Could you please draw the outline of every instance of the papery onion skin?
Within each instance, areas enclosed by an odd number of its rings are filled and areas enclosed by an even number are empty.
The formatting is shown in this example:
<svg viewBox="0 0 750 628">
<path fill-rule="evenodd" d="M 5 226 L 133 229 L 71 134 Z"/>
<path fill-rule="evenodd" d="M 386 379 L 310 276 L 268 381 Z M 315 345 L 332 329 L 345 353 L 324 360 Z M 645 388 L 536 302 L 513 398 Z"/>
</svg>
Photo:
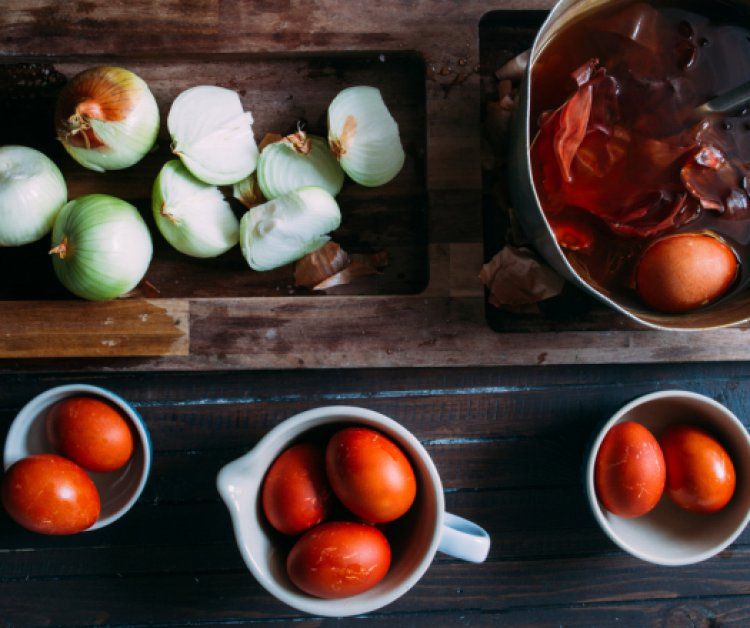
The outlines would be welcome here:
<svg viewBox="0 0 750 628">
<path fill-rule="evenodd" d="M 341 218 L 339 207 L 331 194 L 321 188 L 315 187 L 305 187 L 253 208 L 247 212 L 240 222 L 240 242 L 243 254 L 251 268 L 258 271 L 271 270 L 295 261 L 323 246 L 330 238 L 326 235 L 340 226 Z"/>
<path fill-rule="evenodd" d="M 55 273 L 63 285 L 74 294 L 89 300 L 109 300 L 119 297 L 133 289 L 141 280 L 147 271 L 153 252 L 152 242 L 147 226 L 136 208 L 123 200 L 103 194 L 93 194 L 83 196 L 66 204 L 58 215 L 53 228 L 51 257 Z"/>
<path fill-rule="evenodd" d="M 134 73 L 123 68 L 110 66 L 99 66 L 84 71 L 72 78 L 59 94 L 55 115 L 55 123 L 57 136 L 69 154 L 84 167 L 100 172 L 128 168 L 142 159 L 154 146 L 159 128 L 159 114 L 156 100 L 145 82 Z"/>
<path fill-rule="evenodd" d="M 67 188 L 63 177 L 58 167 L 42 153 L 29 147 L 10 145 L 0 147 L 0 247 L 21 246 L 38 240 L 50 231 L 57 215 L 67 200 Z"/>
<path fill-rule="evenodd" d="M 340 192 L 344 181 L 344 172 L 331 152 L 325 139 L 299 132 L 266 146 L 261 153 L 257 168 L 257 179 L 260 189 L 265 197 L 270 200 L 303 187 L 312 186 L 321 187 L 334 196 Z"/>
<path fill-rule="evenodd" d="M 328 109 L 329 142 L 332 152 L 338 158 L 342 168 L 355 182 L 368 187 L 380 186 L 392 180 L 401 170 L 405 161 L 405 155 L 400 139 L 398 126 L 384 102 L 379 88 L 364 86 L 358 86 L 345 89 L 334 98 Z"/>
<path fill-rule="evenodd" d="M 221 255 L 236 245 L 239 240 L 239 222 L 218 188 L 201 182 L 191 174 L 179 160 L 171 160 L 164 165 L 154 184 L 152 195 L 152 210 L 157 227 L 167 241 L 177 250 L 187 255 L 199 258 L 209 258 Z"/>
<path fill-rule="evenodd" d="M 172 150 L 182 161 L 190 172 L 200 180 L 215 185 L 231 185 L 249 176 L 257 168 L 258 150 L 253 134 L 253 118 L 251 113 L 244 111 L 238 94 L 232 90 L 215 86 L 203 85 L 193 87 L 179 94 L 172 104 L 167 120 L 168 129 L 172 140 Z"/>
<path fill-rule="evenodd" d="M 233 197 L 237 200 L 244 206 L 249 209 L 267 201 L 258 185 L 255 173 L 252 174 L 233 185 Z"/>
</svg>

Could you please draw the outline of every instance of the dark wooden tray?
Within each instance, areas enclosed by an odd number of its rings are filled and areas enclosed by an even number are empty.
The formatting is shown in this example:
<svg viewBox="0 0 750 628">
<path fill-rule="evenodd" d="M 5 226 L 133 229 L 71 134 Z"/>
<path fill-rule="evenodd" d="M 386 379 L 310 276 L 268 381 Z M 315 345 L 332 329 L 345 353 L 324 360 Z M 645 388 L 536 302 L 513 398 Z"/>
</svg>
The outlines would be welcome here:
<svg viewBox="0 0 750 628">
<path fill-rule="evenodd" d="M 310 295 L 293 290 L 290 267 L 262 276 L 245 269 L 237 251 L 212 262 L 193 261 L 170 251 L 155 232 L 158 251 L 148 277 L 160 292 L 101 304 L 70 300 L 51 278 L 46 260 L 38 249 L 37 264 L 19 263 L 17 251 L 1 253 L 4 270 L 0 283 L 0 362 L 0 369 L 203 369 L 523 364 L 749 359 L 750 351 L 743 328 L 697 334 L 670 334 L 631 328 L 624 320 L 572 292 L 546 308 L 544 317 L 517 317 L 490 311 L 487 323 L 483 290 L 476 277 L 484 255 L 495 251 L 500 230 L 496 211 L 485 212 L 483 232 L 483 185 L 480 160 L 482 81 L 506 58 L 525 47 L 549 2 L 451 2 L 440 0 L 414 5 L 403 0 L 374 3 L 301 2 L 282 5 L 253 2 L 234 3 L 200 0 L 190 5 L 188 21 L 182 3 L 133 0 L 122 6 L 93 2 L 28 9 L 18 0 L 0 18 L 4 35 L 0 47 L 3 64 L 43 61 L 66 75 L 101 62 L 121 63 L 139 72 L 152 86 L 163 110 L 177 91 L 195 83 L 217 83 L 236 88 L 257 117 L 256 132 L 283 130 L 302 116 L 319 132 L 327 102 L 343 86 L 359 82 L 379 85 L 402 127 L 408 158 L 406 170 L 390 185 L 372 192 L 350 185 L 341 196 L 345 222 L 336 237 L 352 251 L 386 248 L 393 261 L 382 276 L 343 288 L 344 294 Z M 0 142 L 15 141 L 49 148 L 69 179 L 72 197 L 94 189 L 127 197 L 148 212 L 149 185 L 167 155 L 163 137 L 160 151 L 129 171 L 99 176 L 81 169 L 50 143 L 51 129 L 28 107 L 25 124 L 5 123 Z"/>
</svg>

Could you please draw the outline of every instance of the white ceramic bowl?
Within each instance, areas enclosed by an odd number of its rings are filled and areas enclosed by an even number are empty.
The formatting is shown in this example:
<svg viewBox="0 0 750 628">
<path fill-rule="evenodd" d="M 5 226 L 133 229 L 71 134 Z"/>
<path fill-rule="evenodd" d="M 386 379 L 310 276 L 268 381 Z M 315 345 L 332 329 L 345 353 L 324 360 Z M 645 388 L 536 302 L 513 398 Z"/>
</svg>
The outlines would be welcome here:
<svg viewBox="0 0 750 628">
<path fill-rule="evenodd" d="M 587 463 L 585 483 L 590 506 L 597 521 L 604 531 L 617 545 L 637 558 L 660 565 L 677 566 L 692 564 L 708 559 L 726 548 L 739 536 L 750 520 L 750 438 L 746 429 L 735 415 L 724 406 L 710 398 L 693 392 L 674 390 L 645 395 L 627 404 L 605 423 L 591 446 Z M 619 517 L 607 511 L 597 498 L 594 480 L 595 461 L 604 436 L 616 423 L 634 421 L 647 427 L 657 439 L 668 426 L 677 423 L 686 423 L 702 427 L 714 436 L 727 450 L 735 466 L 736 478 L 735 495 L 724 509 L 712 514 L 692 513 L 680 508 L 672 502 L 666 491 L 654 510 L 642 517 L 630 519 Z"/>
<path fill-rule="evenodd" d="M 428 568 L 437 550 L 474 562 L 485 561 L 490 544 L 489 535 L 476 524 L 445 512 L 442 483 L 432 460 L 416 437 L 395 421 L 375 411 L 349 406 L 333 406 L 309 410 L 285 420 L 263 437 L 249 453 L 225 466 L 218 474 L 217 487 L 230 511 L 238 546 L 249 569 L 264 588 L 281 601 L 299 610 L 320 616 L 348 616 L 371 612 L 392 602 L 412 588 Z M 410 511 L 398 522 L 399 534 L 391 535 L 393 558 L 389 573 L 373 588 L 356 596 L 340 599 L 320 599 L 306 594 L 295 587 L 287 576 L 285 566 L 286 553 L 278 549 L 260 513 L 259 492 L 267 470 L 280 453 L 310 430 L 335 424 L 367 426 L 379 430 L 397 443 L 408 456 L 414 468 L 418 483 L 417 497 Z"/>
<path fill-rule="evenodd" d="M 86 532 L 107 526 L 122 517 L 134 504 L 142 493 L 150 471 L 152 456 L 152 447 L 148 430 L 143 420 L 130 404 L 112 392 L 96 386 L 81 384 L 70 384 L 50 389 L 32 399 L 21 410 L 11 424 L 5 443 L 3 458 L 5 471 L 14 463 L 30 455 L 44 453 L 56 453 L 48 441 L 46 433 L 46 417 L 48 409 L 59 401 L 72 396 L 90 396 L 99 398 L 117 408 L 133 428 L 134 442 L 134 452 L 130 461 L 123 468 L 107 473 L 98 473 L 86 471 L 93 480 L 99 492 L 101 503 L 100 517 Z"/>
</svg>

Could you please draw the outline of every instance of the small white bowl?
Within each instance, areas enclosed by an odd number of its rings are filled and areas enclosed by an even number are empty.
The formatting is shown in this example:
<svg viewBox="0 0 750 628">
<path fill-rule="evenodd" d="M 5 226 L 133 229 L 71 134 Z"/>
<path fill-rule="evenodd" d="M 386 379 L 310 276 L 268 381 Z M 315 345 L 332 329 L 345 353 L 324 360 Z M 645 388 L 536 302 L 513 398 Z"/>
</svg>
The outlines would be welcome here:
<svg viewBox="0 0 750 628">
<path fill-rule="evenodd" d="M 47 439 L 46 430 L 46 418 L 48 409 L 59 401 L 72 396 L 86 396 L 97 397 L 117 408 L 133 429 L 134 441 L 134 452 L 129 462 L 122 468 L 108 473 L 87 472 L 94 482 L 100 495 L 101 509 L 99 518 L 86 532 L 102 528 L 119 519 L 133 506 L 143 491 L 151 468 L 152 447 L 148 430 L 143 420 L 130 404 L 112 392 L 96 386 L 81 384 L 71 384 L 50 389 L 35 397 L 24 406 L 12 422 L 5 443 L 3 458 L 5 471 L 14 463 L 30 455 L 45 453 L 56 453 Z"/>
<path fill-rule="evenodd" d="M 688 391 L 671 390 L 652 393 L 638 398 L 626 405 L 604 424 L 590 448 L 585 481 L 589 503 L 596 520 L 604 531 L 617 545 L 637 558 L 660 565 L 679 566 L 696 563 L 712 557 L 730 545 L 741 533 L 750 519 L 750 436 L 738 418 L 724 406 L 708 397 Z M 733 498 L 725 508 L 713 514 L 693 513 L 678 507 L 669 497 L 666 490 L 656 508 L 646 515 L 638 518 L 627 519 L 612 514 L 605 509 L 596 495 L 594 478 L 595 460 L 604 437 L 614 425 L 626 421 L 632 421 L 642 424 L 652 432 L 657 440 L 669 425 L 680 423 L 692 424 L 706 429 L 726 448 L 735 466 L 736 486 Z"/>
<path fill-rule="evenodd" d="M 263 437 L 250 452 L 225 466 L 218 474 L 217 487 L 230 512 L 238 545 L 247 566 L 262 586 L 278 599 L 292 607 L 317 616 L 336 617 L 356 615 L 374 611 L 394 601 L 414 586 L 428 568 L 437 550 L 466 561 L 479 563 L 485 560 L 490 547 L 489 534 L 478 525 L 445 511 L 442 484 L 431 457 L 414 435 L 392 419 L 372 410 L 347 406 L 331 406 L 306 411 L 285 420 Z M 295 587 L 287 576 L 285 566 L 286 555 L 269 531 L 258 503 L 262 483 L 269 466 L 287 447 L 312 429 L 336 425 L 364 425 L 380 431 L 400 446 L 413 465 L 418 484 L 417 498 L 408 513 L 395 523 L 402 534 L 392 537 L 393 560 L 386 577 L 371 589 L 360 594 L 340 599 L 321 599 L 306 594 Z"/>
</svg>

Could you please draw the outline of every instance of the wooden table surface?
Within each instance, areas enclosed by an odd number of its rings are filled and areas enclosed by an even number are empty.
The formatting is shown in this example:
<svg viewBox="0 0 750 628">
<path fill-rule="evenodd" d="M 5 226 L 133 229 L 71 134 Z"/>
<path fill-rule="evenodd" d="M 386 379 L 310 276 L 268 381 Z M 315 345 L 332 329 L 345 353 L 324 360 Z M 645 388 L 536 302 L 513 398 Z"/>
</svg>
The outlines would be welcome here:
<svg viewBox="0 0 750 628">
<path fill-rule="evenodd" d="M 25 532 L 0 512 L 0 624 L 8 626 L 51 625 L 210 625 L 285 622 L 308 626 L 336 622 L 302 616 L 265 593 L 245 568 L 233 538 L 228 515 L 214 487 L 218 468 L 251 448 L 266 431 L 291 414 L 320 405 L 347 404 L 377 409 L 400 421 L 426 444 L 443 478 L 448 509 L 487 528 L 494 543 L 487 563 L 474 566 L 439 556 L 417 587 L 392 605 L 346 625 L 670 625 L 750 624 L 750 532 L 719 556 L 700 565 L 676 569 L 653 567 L 623 554 L 602 534 L 588 510 L 580 482 L 584 446 L 596 425 L 633 397 L 657 389 L 682 388 L 703 392 L 730 406 L 746 423 L 750 414 L 750 363 L 474 368 L 471 364 L 748 359 L 747 329 L 688 336 L 632 330 L 593 319 L 541 332 L 532 326 L 497 334 L 487 329 L 481 288 L 454 278 L 474 275 L 482 253 L 478 210 L 472 221 L 450 222 L 431 233 L 432 288 L 423 295 L 297 302 L 303 316 L 287 322 L 288 299 L 190 303 L 193 357 L 0 363 L 0 437 L 22 405 L 42 390 L 67 382 L 89 382 L 110 388 L 135 404 L 151 429 L 155 451 L 153 472 L 142 498 L 126 517 L 106 529 L 70 537 L 44 537 Z M 480 208 L 479 124 L 478 21 L 489 9 L 546 9 L 552 0 L 383 0 L 379 2 L 342 2 L 331 0 L 134 0 L 116 1 L 7 0 L 0 16 L 0 52 L 9 57 L 166 58 L 206 54 L 312 53 L 323 50 L 411 50 L 414 40 L 431 43 L 422 51 L 431 77 L 427 84 L 428 185 L 433 216 L 458 215 L 470 205 Z M 359 367 L 458 365 L 454 368 L 292 371 L 242 370 L 275 367 L 326 367 L 333 363 Z M 64 304 L 55 320 L 24 318 L 17 333 L 77 321 Z M 280 333 L 261 333 L 247 321 L 263 323 L 267 314 Z M 468 251 L 473 264 L 454 274 L 458 253 Z M 125 312 L 132 301 L 121 301 L 109 307 Z M 84 324 L 78 335 L 100 333 Z M 5 303 L 4 317 L 18 308 Z M 445 76 L 433 69 L 453 67 Z"/>
<path fill-rule="evenodd" d="M 491 533 L 493 546 L 487 563 L 474 566 L 439 556 L 420 583 L 405 597 L 367 618 L 345 624 L 416 626 L 508 624 L 565 625 L 749 625 L 750 613 L 750 532 L 719 556 L 699 565 L 681 568 L 659 568 L 627 556 L 604 537 L 588 510 L 580 480 L 584 448 L 597 424 L 634 396 L 660 389 L 681 388 L 707 393 L 733 410 L 747 423 L 750 413 L 750 364 L 463 369 L 197 373 L 188 374 L 10 375 L 0 379 L 0 424 L 6 428 L 19 408 L 33 395 L 55 384 L 84 381 L 110 388 L 135 403 L 151 430 L 155 451 L 153 472 L 141 500 L 124 519 L 103 530 L 65 538 L 43 537 L 26 532 L 0 515 L 0 621 L 8 626 L 94 624 L 128 625 L 227 624 L 297 620 L 301 626 L 335 622 L 306 617 L 271 598 L 245 569 L 233 537 L 228 514 L 213 485 L 219 467 L 251 448 L 266 431 L 290 414 L 320 405 L 347 404 L 376 409 L 400 421 L 424 442 L 443 477 L 448 510 L 478 522 Z"/>
</svg>

